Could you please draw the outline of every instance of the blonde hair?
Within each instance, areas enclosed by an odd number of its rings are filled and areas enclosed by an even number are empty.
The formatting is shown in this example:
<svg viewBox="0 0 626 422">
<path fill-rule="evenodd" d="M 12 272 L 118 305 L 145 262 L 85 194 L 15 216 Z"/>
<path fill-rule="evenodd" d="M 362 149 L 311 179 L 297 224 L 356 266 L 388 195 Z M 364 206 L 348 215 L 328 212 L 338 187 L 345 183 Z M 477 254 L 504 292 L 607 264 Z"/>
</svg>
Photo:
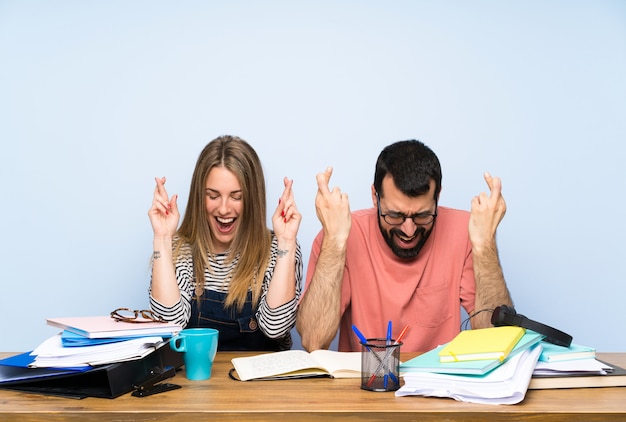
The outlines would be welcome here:
<svg viewBox="0 0 626 422">
<path fill-rule="evenodd" d="M 210 171 L 216 167 L 222 167 L 233 173 L 240 183 L 242 192 L 242 211 L 236 233 L 230 248 L 227 263 L 238 257 L 238 262 L 230 277 L 229 289 L 225 302 L 226 308 L 234 305 L 241 311 L 248 293 L 251 289 L 253 305 L 257 305 L 260 298 L 264 273 L 269 263 L 271 244 L 271 235 L 266 225 L 266 197 L 264 176 L 260 160 L 254 149 L 244 140 L 234 136 L 225 135 L 215 139 L 205 146 L 198 158 L 192 178 L 187 206 L 183 220 L 177 232 L 179 239 L 174 252 L 174 263 L 178 259 L 182 243 L 189 243 L 194 264 L 195 282 L 195 293 L 198 298 L 203 294 L 205 281 L 205 269 L 210 269 L 208 255 L 214 253 L 214 238 L 210 227 L 205 204 L 206 190 L 205 184 Z"/>
</svg>

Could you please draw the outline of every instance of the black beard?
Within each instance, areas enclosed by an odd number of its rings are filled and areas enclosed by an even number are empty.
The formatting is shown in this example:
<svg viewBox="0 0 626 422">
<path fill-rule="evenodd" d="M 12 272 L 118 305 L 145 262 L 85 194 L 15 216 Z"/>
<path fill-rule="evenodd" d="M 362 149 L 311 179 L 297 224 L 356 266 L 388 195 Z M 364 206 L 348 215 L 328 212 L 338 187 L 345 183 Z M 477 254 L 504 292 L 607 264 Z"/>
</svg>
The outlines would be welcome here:
<svg viewBox="0 0 626 422">
<path fill-rule="evenodd" d="M 414 234 L 420 236 L 418 243 L 412 248 L 408 249 L 398 246 L 394 239 L 394 233 L 404 237 L 412 237 L 407 235 L 398 228 L 393 228 L 388 231 L 384 229 L 379 218 L 378 222 L 380 230 L 387 244 L 395 255 L 404 259 L 411 259 L 416 257 L 422 249 L 429 237 L 433 229 L 427 230 L 423 226 L 418 226 Z"/>
</svg>

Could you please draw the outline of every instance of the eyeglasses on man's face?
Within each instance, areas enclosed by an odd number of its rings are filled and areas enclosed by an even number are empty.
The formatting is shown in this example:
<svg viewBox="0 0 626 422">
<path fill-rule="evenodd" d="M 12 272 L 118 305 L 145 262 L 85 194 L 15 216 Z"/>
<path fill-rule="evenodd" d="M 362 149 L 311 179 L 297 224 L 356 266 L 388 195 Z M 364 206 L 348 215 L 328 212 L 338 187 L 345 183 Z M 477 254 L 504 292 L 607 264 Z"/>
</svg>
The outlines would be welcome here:
<svg viewBox="0 0 626 422">
<path fill-rule="evenodd" d="M 110 313 L 111 318 L 117 321 L 135 323 L 160 322 L 166 322 L 164 319 L 150 310 L 132 310 L 128 308 L 118 308 Z"/>
<path fill-rule="evenodd" d="M 406 219 L 411 219 L 414 224 L 423 226 L 427 225 L 431 223 L 435 220 L 437 216 L 437 212 L 433 213 L 416 213 L 411 215 L 407 215 L 399 212 L 390 212 L 386 214 L 382 213 L 380 202 L 380 198 L 378 192 L 376 192 L 377 203 L 378 209 L 378 215 L 384 219 L 387 224 L 395 226 L 402 225 Z"/>
</svg>

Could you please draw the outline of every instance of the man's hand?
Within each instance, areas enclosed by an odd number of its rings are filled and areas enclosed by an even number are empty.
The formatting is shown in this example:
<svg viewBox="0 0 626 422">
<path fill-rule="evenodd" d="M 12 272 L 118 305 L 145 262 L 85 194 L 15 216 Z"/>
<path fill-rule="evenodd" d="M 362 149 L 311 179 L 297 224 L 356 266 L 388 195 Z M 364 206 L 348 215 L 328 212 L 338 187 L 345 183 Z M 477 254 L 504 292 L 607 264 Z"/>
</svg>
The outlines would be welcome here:
<svg viewBox="0 0 626 422">
<path fill-rule="evenodd" d="M 317 216 L 321 223 L 323 228 L 325 237 L 329 237 L 335 240 L 342 242 L 346 240 L 350 231 L 351 225 L 351 216 L 348 195 L 342 192 L 338 187 L 334 187 L 332 191 L 329 190 L 329 182 L 333 171 L 332 167 L 328 167 L 324 172 L 316 175 L 318 187 L 315 203 Z"/>
<path fill-rule="evenodd" d="M 489 173 L 485 173 L 484 178 L 490 190 L 489 196 L 484 192 L 473 198 L 471 204 L 471 213 L 469 223 L 469 235 L 474 249 L 480 250 L 485 247 L 495 247 L 495 241 L 497 228 L 506 213 L 506 203 L 501 193 L 502 185 L 500 178 L 496 177 L 492 177 Z"/>
<path fill-rule="evenodd" d="M 341 303 L 341 288 L 345 265 L 347 240 L 351 229 L 351 217 L 348 196 L 335 186 L 331 192 L 328 187 L 329 181 L 332 174 L 332 168 L 328 167 L 325 172 L 316 175 L 318 190 L 315 201 L 317 215 L 323 227 L 324 237 L 317 256 L 312 252 L 310 262 L 315 262 L 313 273 L 299 306 L 296 327 L 301 337 L 302 345 L 308 352 L 319 349 L 328 349 L 337 332 L 341 315 L 340 311 Z"/>
</svg>

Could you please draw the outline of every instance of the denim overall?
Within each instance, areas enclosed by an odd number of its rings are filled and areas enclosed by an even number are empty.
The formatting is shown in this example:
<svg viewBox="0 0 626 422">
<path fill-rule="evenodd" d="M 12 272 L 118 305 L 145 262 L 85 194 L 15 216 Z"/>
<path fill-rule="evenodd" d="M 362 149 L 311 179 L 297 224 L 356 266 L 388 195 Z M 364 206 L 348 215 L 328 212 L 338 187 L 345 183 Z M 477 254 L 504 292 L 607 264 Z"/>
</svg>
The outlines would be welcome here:
<svg viewBox="0 0 626 422">
<path fill-rule="evenodd" d="M 278 342 L 265 336 L 259 328 L 255 315 L 256 310 L 252 308 L 251 292 L 248 293 L 245 303 L 240 313 L 235 306 L 226 309 L 224 305 L 226 294 L 205 289 L 199 300 L 194 296 L 191 302 L 191 317 L 187 328 L 213 328 L 219 330 L 218 343 L 218 351 L 242 350 L 261 351 L 280 351 Z"/>
</svg>

